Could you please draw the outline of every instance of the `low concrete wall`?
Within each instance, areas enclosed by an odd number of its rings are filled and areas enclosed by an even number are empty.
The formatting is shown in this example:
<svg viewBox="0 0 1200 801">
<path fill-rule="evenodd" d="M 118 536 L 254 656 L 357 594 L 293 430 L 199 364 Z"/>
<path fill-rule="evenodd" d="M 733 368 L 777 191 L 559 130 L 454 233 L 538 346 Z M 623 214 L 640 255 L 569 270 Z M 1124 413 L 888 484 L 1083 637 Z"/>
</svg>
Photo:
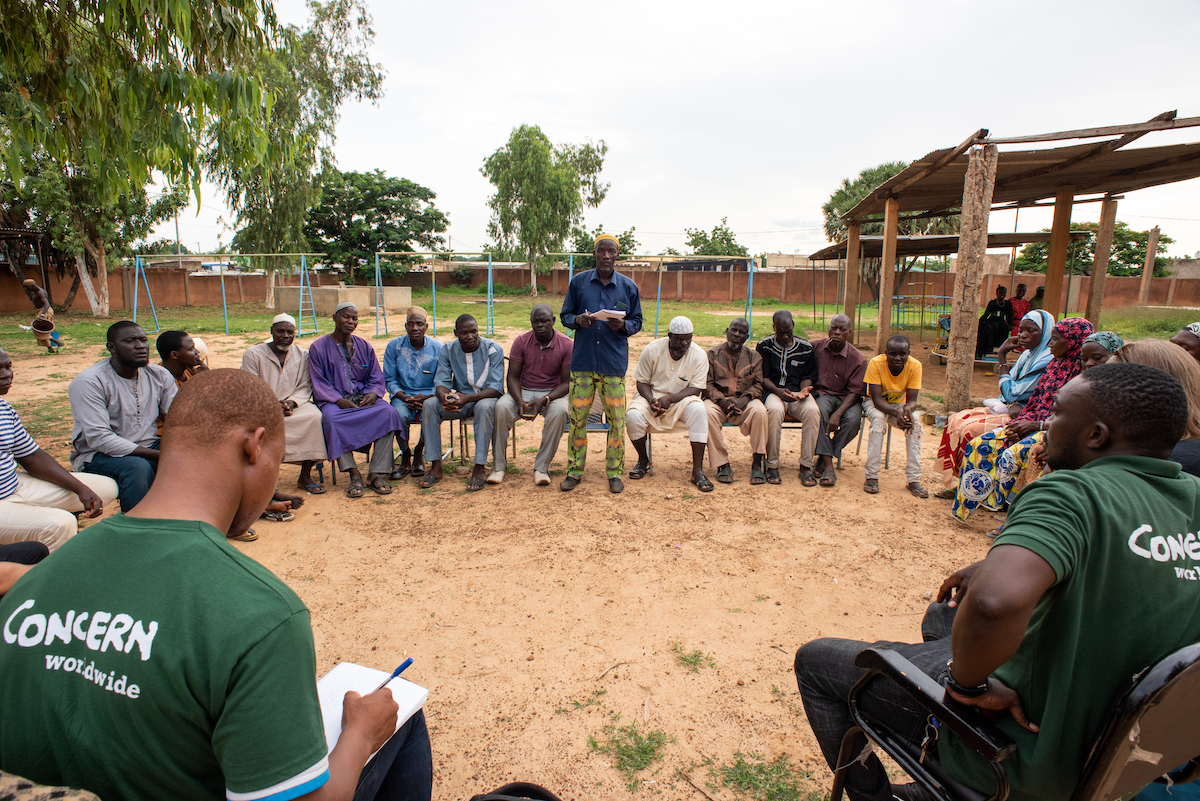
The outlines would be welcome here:
<svg viewBox="0 0 1200 801">
<path fill-rule="evenodd" d="M 313 287 L 312 292 L 312 299 L 315 312 L 318 317 L 331 317 L 338 304 L 347 301 L 354 303 L 359 309 L 361 315 L 375 309 L 375 287 L 361 286 L 350 287 Z M 405 312 L 412 305 L 412 290 L 407 287 L 384 286 L 384 310 L 389 314 L 399 314 Z M 298 314 L 300 307 L 300 287 L 277 287 L 275 291 L 275 307 L 276 313 Z"/>
</svg>

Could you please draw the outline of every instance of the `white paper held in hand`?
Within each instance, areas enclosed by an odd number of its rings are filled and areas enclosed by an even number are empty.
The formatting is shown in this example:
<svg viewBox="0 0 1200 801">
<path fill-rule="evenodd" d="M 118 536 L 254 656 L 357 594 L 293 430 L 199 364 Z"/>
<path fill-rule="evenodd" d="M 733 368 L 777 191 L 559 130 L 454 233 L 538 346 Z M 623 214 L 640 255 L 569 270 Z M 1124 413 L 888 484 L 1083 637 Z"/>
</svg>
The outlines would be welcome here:
<svg viewBox="0 0 1200 801">
<path fill-rule="evenodd" d="M 591 314 L 596 320 L 605 321 L 612 319 L 624 319 L 626 315 L 625 311 L 609 309 L 604 309 Z"/>
<path fill-rule="evenodd" d="M 323 718 L 325 734 L 329 751 L 333 751 L 341 732 L 343 702 L 345 693 L 352 690 L 362 694 L 370 694 L 390 673 L 353 663 L 341 662 L 317 682 L 318 695 Z M 396 725 L 397 730 L 423 706 L 428 697 L 428 690 L 398 676 L 386 684 L 390 690 L 399 707 Z"/>
</svg>

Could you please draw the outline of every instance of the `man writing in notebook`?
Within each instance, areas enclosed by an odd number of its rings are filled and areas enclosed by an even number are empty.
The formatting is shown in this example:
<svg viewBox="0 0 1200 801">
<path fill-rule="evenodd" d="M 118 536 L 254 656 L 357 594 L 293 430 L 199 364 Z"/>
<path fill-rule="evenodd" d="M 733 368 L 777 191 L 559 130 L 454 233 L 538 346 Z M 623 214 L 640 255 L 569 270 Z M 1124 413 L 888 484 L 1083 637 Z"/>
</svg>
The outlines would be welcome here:
<svg viewBox="0 0 1200 801">
<path fill-rule="evenodd" d="M 392 737 L 398 710 L 389 690 L 345 696 L 342 735 L 328 754 L 315 681 L 315 654 L 308 609 L 282 581 L 226 541 L 226 532 L 244 530 L 263 510 L 274 491 L 285 446 L 284 420 L 278 399 L 262 381 L 239 369 L 201 372 L 182 387 L 166 422 L 156 481 L 139 504 L 124 515 L 103 520 L 89 536 L 74 538 L 17 581 L 0 602 L 0 769 L 40 783 L 84 788 L 105 799 L 312 799 L 431 798 L 432 762 L 424 717 L 418 712 Z"/>
</svg>

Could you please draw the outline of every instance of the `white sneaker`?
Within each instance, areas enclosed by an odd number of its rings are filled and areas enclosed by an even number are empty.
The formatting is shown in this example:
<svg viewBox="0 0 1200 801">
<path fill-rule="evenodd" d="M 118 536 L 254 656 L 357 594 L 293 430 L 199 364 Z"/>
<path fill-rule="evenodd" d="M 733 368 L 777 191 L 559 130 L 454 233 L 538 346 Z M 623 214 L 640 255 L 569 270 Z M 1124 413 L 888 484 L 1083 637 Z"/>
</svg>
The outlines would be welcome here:
<svg viewBox="0 0 1200 801">
<path fill-rule="evenodd" d="M 540 471 L 534 471 L 534 483 L 538 486 L 546 486 L 550 484 L 550 478 L 548 474 Z"/>
<path fill-rule="evenodd" d="M 486 483 L 491 484 L 501 484 L 505 475 L 505 471 L 495 471 L 490 474 L 486 480 Z"/>
</svg>

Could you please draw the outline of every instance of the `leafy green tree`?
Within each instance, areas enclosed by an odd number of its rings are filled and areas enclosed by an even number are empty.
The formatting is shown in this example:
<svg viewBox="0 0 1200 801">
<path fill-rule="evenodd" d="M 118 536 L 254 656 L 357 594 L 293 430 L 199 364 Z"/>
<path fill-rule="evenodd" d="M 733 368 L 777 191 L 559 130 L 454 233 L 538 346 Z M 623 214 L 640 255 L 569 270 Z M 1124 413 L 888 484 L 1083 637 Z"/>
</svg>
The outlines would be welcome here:
<svg viewBox="0 0 1200 801">
<path fill-rule="evenodd" d="M 161 238 L 148 243 L 136 245 L 135 250 L 142 255 L 175 255 L 180 254 L 187 255 L 192 253 L 187 246 L 170 239 Z"/>
<path fill-rule="evenodd" d="M 363 269 L 373 277 L 376 252 L 399 251 L 433 250 L 444 247 L 445 239 L 440 234 L 448 228 L 447 216 L 432 204 L 437 195 L 431 190 L 404 178 L 389 177 L 381 170 L 365 173 L 334 171 L 325 174 L 320 185 L 321 203 L 310 211 L 304 229 L 310 248 L 324 252 L 326 265 L 343 265 L 347 271 Z M 381 259 L 381 271 L 392 273 L 408 270 L 403 259 Z"/>
<path fill-rule="evenodd" d="M 849 234 L 841 217 L 873 191 L 888 180 L 906 169 L 907 163 L 899 161 L 885 163 L 863 170 L 854 181 L 845 178 L 822 207 L 825 234 L 830 242 L 844 241 Z M 958 234 L 960 222 L 959 216 L 901 220 L 898 225 L 898 235 Z M 859 274 L 867 282 L 875 301 L 879 296 L 879 278 L 881 258 L 864 258 L 859 261 Z M 900 258 L 896 265 L 896 285 L 900 285 L 909 272 L 917 263 L 919 257 Z M 872 222 L 861 225 L 860 234 L 864 236 L 883 236 L 883 222 Z"/>
<path fill-rule="evenodd" d="M 686 245 L 691 248 L 694 255 L 749 257 L 749 252 L 747 248 L 737 243 L 735 235 L 727 226 L 727 218 L 722 218 L 721 223 L 715 226 L 710 233 L 697 229 L 684 229 L 687 236 Z"/>
<path fill-rule="evenodd" d="M 481 172 L 497 190 L 487 203 L 493 212 L 488 231 L 503 251 L 519 250 L 530 267 L 531 295 L 537 296 L 536 272 L 549 268 L 545 254 L 562 250 L 573 225 L 581 224 L 584 207 L 596 207 L 604 200 L 610 185 L 599 183 L 599 176 L 608 147 L 602 139 L 597 143 L 553 145 L 538 126 L 522 125 L 512 131 L 508 142 L 485 160 Z"/>
<path fill-rule="evenodd" d="M 77 283 L 83 287 L 94 316 L 106 317 L 110 311 L 107 275 L 108 263 L 117 257 L 132 255 L 135 244 L 146 237 L 157 223 L 167 219 L 187 203 L 182 186 L 175 192 L 148 198 L 145 185 L 112 198 L 108 195 L 105 180 L 81 169 L 68 169 L 46 155 L 24 160 L 20 179 L 0 180 L 0 204 L 20 206 L 28 210 L 29 227 L 49 233 L 56 249 L 74 257 Z M 64 305 L 69 306 L 74 297 L 74 284 Z M 97 280 L 93 285 L 92 272 Z"/>
<path fill-rule="evenodd" d="M 667 247 L 658 255 L 663 256 L 677 256 L 682 255 L 678 250 L 672 247 Z"/>
<path fill-rule="evenodd" d="M 205 132 L 226 161 L 242 166 L 259 161 L 264 149 L 272 98 L 245 66 L 276 22 L 270 0 L 223 0 L 219 3 L 185 3 L 126 0 L 116 3 L 103 0 L 0 0 L 0 159 L 18 182 L 30 160 L 48 157 L 73 172 L 85 172 L 92 196 L 102 203 L 116 203 L 122 194 L 140 194 L 157 169 L 173 184 L 190 185 L 198 198 L 200 173 L 198 155 Z"/>
<path fill-rule="evenodd" d="M 1117 221 L 1114 226 L 1113 241 L 1108 266 L 1107 274 L 1115 276 L 1140 276 L 1144 269 L 1150 231 L 1133 231 L 1125 222 Z M 1091 275 L 1094 263 L 1096 240 L 1100 224 L 1093 222 L 1071 224 L 1072 231 L 1087 231 L 1087 239 L 1078 242 L 1072 241 L 1068 254 L 1068 268 L 1075 274 Z M 1016 269 L 1022 271 L 1046 273 L 1049 242 L 1028 243 L 1021 251 L 1016 261 Z M 1168 259 L 1162 255 L 1156 255 L 1153 275 L 1157 277 L 1168 276 Z M 1173 238 L 1160 233 L 1158 254 L 1165 252 L 1165 246 L 1176 242 Z"/>
<path fill-rule="evenodd" d="M 583 227 L 575 227 L 572 232 L 572 252 L 585 255 L 578 255 L 574 257 L 574 270 L 579 271 L 595 269 L 594 247 L 595 239 L 599 234 L 604 232 L 604 225 L 599 225 L 590 234 Z M 614 234 L 617 238 L 619 246 L 619 255 L 624 256 L 630 256 L 636 253 L 640 243 L 635 238 L 635 226 L 620 234 Z"/>
<path fill-rule="evenodd" d="M 374 35 L 364 0 L 307 0 L 311 18 L 307 28 L 282 27 L 271 46 L 256 53 L 252 68 L 277 98 L 270 110 L 270 136 L 261 164 L 228 159 L 218 147 L 206 152 L 205 165 L 223 187 L 239 230 L 233 243 L 241 252 L 258 253 L 304 252 L 309 249 L 304 229 L 308 211 L 320 201 L 320 189 L 314 178 L 318 170 L 333 169 L 333 149 L 341 104 L 349 98 L 375 100 L 382 96 L 382 68 L 366 56 Z M 268 258 L 262 263 L 269 275 L 279 268 L 290 269 L 294 262 L 286 258 Z M 273 281 L 268 281 L 267 305 L 273 305 Z"/>
</svg>

